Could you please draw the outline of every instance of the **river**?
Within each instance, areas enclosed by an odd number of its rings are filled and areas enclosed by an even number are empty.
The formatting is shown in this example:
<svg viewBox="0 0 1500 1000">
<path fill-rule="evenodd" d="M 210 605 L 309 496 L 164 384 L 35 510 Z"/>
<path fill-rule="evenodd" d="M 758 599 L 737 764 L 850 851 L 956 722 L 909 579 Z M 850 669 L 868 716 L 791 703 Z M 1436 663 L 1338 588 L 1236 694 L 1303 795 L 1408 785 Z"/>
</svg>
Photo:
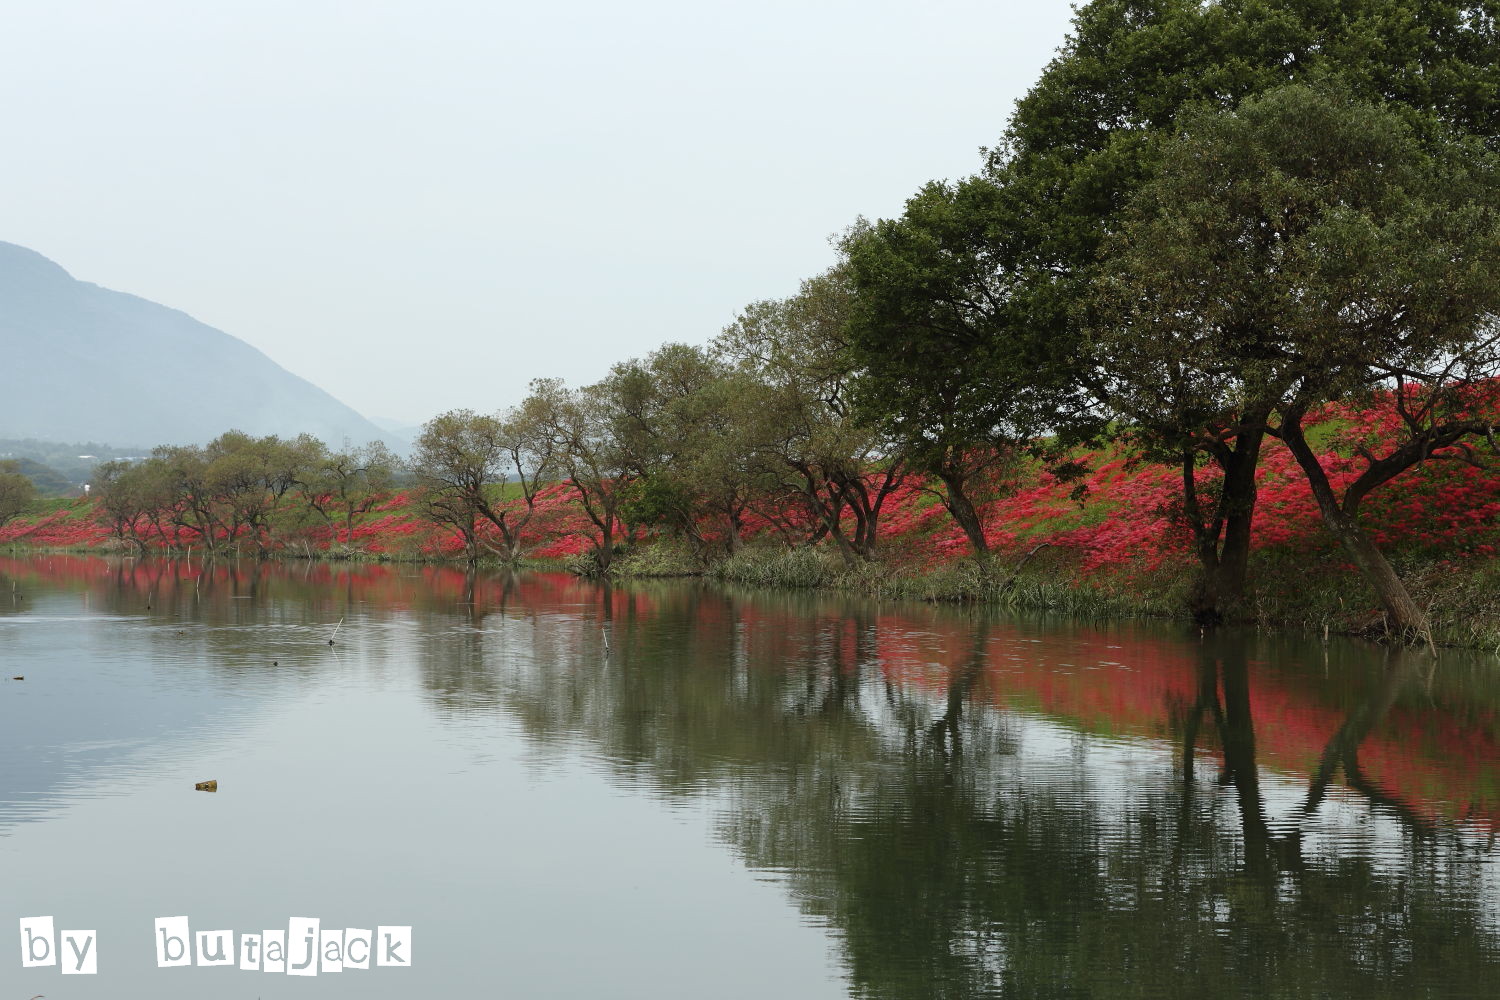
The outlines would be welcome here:
<svg viewBox="0 0 1500 1000">
<path fill-rule="evenodd" d="M 0 1000 L 70 997 L 961 998 L 982 997 L 1495 997 L 1500 971 L 1500 660 L 1467 653 L 1424 654 L 1286 633 L 1208 632 L 1173 623 L 1092 623 L 803 593 L 745 591 L 679 581 L 608 587 L 561 575 L 468 575 L 448 567 L 140 561 L 49 555 L 0 558 L 0 926 Z M 232 931 L 230 958 L 245 959 L 244 936 L 289 929 L 287 963 L 296 965 L 303 917 L 320 920 L 319 950 L 354 964 L 363 948 L 406 962 L 299 977 L 231 967 L 157 967 L 178 916 L 198 932 Z M 27 947 L 39 950 L 41 916 L 52 916 L 55 965 L 22 967 Z M 68 975 L 81 941 L 97 961 L 95 975 Z"/>
</svg>

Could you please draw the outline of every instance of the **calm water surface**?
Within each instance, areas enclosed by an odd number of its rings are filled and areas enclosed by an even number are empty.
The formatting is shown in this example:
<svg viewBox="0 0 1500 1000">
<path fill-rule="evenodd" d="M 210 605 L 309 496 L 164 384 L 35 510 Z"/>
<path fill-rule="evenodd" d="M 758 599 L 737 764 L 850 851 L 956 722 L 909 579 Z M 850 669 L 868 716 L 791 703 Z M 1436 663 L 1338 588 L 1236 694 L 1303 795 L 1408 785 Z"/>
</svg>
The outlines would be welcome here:
<svg viewBox="0 0 1500 1000">
<path fill-rule="evenodd" d="M 984 997 L 1496 997 L 1500 986 L 1500 662 L 1447 652 L 1440 659 L 1280 635 L 1208 635 L 1170 625 L 1093 625 L 802 595 L 749 593 L 681 583 L 605 589 L 562 576 L 477 576 L 430 568 L 220 565 L 49 557 L 0 561 L 0 938 L 0 998 L 625 997 L 659 998 Z M 329 928 L 412 925 L 412 965 L 296 978 L 224 968 L 156 969 L 153 918 L 183 914 L 196 930 L 258 931 L 317 916 Z M 19 965 L 18 919 L 38 915 L 98 933 L 99 974 L 88 978 Z"/>
</svg>

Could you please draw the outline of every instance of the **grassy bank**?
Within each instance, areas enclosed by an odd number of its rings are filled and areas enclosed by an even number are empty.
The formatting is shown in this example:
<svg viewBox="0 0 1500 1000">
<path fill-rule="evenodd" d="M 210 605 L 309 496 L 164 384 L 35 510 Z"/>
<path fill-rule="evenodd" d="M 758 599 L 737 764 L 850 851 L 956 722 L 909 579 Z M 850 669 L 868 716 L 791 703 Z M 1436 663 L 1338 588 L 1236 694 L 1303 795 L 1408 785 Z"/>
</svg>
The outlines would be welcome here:
<svg viewBox="0 0 1500 1000">
<path fill-rule="evenodd" d="M 1163 566 L 1148 574 L 1097 572 L 1080 576 L 1078 554 L 1059 548 L 1045 547 L 1019 567 L 1016 559 L 996 559 L 986 568 L 971 558 L 926 569 L 877 561 L 851 568 L 827 549 L 752 545 L 700 572 L 706 578 L 746 586 L 835 590 L 883 599 L 986 604 L 1089 618 L 1142 617 L 1189 620 L 1186 605 L 1194 570 L 1190 565 Z M 1336 635 L 1380 635 L 1384 624 L 1374 594 L 1337 559 L 1287 551 L 1261 551 L 1251 565 L 1251 589 L 1235 620 L 1263 627 L 1286 627 Z M 1456 561 L 1415 555 L 1399 560 L 1413 594 L 1430 612 L 1435 640 L 1442 645 L 1500 651 L 1500 563 L 1489 559 Z M 611 575 L 626 579 L 693 574 L 692 562 L 670 545 L 648 546 L 623 554 Z"/>
</svg>

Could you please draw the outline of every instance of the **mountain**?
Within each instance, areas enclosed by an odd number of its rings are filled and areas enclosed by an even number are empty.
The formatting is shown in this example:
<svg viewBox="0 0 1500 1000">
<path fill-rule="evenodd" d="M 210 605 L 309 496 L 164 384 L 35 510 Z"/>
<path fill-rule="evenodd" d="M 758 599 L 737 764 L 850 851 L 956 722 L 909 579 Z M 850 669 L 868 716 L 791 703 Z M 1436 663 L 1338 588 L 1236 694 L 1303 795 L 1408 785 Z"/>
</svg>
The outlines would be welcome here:
<svg viewBox="0 0 1500 1000">
<path fill-rule="evenodd" d="M 254 347 L 172 308 L 75 279 L 54 262 L 24 247 L 0 241 L 0 438 L 37 438 L 56 441 L 102 441 L 124 446 L 203 443 L 232 428 L 256 435 L 309 433 L 336 447 L 347 437 L 354 443 L 393 438 L 358 413 L 309 382 L 285 370 Z"/>
</svg>

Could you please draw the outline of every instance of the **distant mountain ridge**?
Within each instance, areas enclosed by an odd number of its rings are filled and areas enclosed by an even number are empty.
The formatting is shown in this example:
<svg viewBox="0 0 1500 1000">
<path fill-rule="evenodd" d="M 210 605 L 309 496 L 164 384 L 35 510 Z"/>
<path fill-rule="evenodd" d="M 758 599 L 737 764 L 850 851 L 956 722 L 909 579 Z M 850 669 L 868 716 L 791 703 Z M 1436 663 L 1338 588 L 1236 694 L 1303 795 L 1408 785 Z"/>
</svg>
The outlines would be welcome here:
<svg viewBox="0 0 1500 1000">
<path fill-rule="evenodd" d="M 256 435 L 309 433 L 336 447 L 347 438 L 356 444 L 382 439 L 397 447 L 405 444 L 312 383 L 289 372 L 251 345 L 176 310 L 138 297 L 77 280 L 56 263 L 27 248 L 0 241 L 0 438 L 35 438 L 54 441 L 91 441 L 143 445 L 202 443 L 232 428 Z"/>
</svg>

